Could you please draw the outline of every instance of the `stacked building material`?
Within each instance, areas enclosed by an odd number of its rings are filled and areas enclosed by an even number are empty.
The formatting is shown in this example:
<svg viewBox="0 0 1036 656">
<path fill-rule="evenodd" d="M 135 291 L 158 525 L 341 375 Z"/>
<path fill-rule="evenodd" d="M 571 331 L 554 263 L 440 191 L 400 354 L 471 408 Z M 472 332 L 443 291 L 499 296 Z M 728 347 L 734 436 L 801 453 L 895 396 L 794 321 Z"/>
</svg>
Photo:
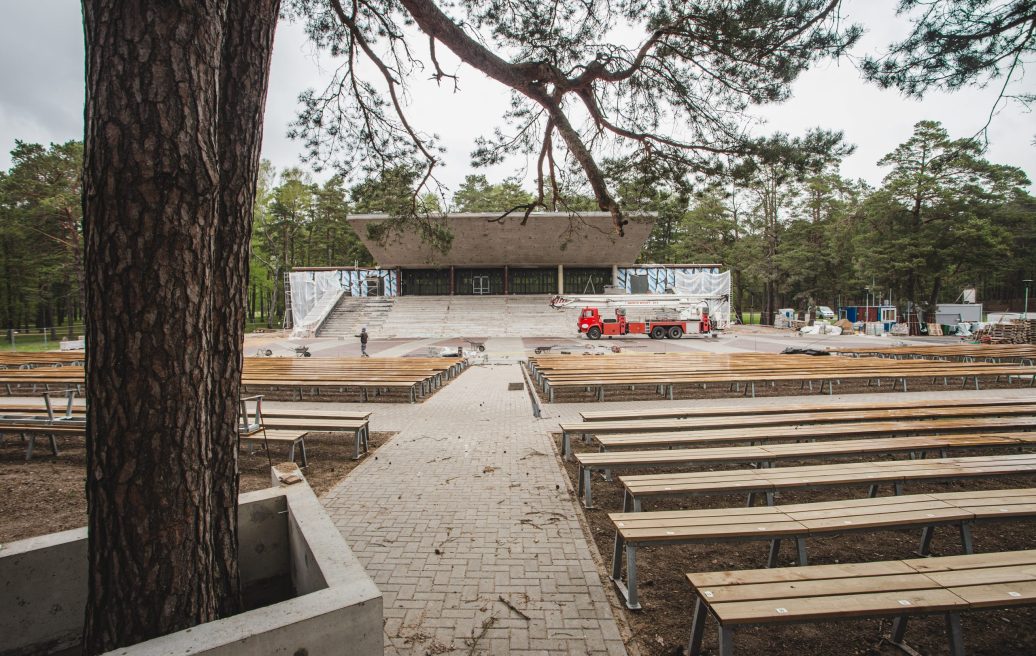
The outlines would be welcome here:
<svg viewBox="0 0 1036 656">
<path fill-rule="evenodd" d="M 975 336 L 981 343 L 998 344 L 1024 344 L 1033 343 L 1036 338 L 1036 320 L 1001 322 L 990 324 L 976 332 Z"/>
</svg>

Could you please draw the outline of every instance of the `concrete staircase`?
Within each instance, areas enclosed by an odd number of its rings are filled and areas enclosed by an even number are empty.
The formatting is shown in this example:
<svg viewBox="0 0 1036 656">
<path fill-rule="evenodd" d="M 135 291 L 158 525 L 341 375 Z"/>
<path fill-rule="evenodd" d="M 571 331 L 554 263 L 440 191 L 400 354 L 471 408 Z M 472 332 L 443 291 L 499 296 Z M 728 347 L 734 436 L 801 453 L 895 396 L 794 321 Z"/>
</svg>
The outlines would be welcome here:
<svg viewBox="0 0 1036 656">
<path fill-rule="evenodd" d="M 580 307 L 554 311 L 549 305 L 549 296 L 426 296 L 398 297 L 393 299 L 344 297 L 320 330 L 319 336 L 349 336 L 357 334 L 361 326 L 366 325 L 373 338 L 534 337 L 573 337 L 577 335 L 576 322 Z"/>
<path fill-rule="evenodd" d="M 351 337 L 357 335 L 362 327 L 367 327 L 368 333 L 380 336 L 383 332 L 383 327 L 396 299 L 384 297 L 361 297 L 343 296 L 339 301 L 317 333 L 317 337 Z"/>
</svg>

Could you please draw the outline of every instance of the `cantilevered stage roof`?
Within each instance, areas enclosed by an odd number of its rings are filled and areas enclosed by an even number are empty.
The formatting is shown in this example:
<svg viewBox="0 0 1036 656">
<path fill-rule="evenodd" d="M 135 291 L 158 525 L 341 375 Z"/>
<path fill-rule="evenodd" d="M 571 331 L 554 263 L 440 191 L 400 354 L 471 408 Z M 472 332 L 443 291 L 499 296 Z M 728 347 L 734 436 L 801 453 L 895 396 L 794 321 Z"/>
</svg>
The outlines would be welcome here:
<svg viewBox="0 0 1036 656">
<path fill-rule="evenodd" d="M 449 214 L 443 219 L 453 235 L 452 248 L 444 255 L 425 243 L 416 234 L 392 235 L 383 246 L 369 238 L 367 225 L 387 220 L 384 214 L 352 215 L 347 219 L 373 256 L 379 267 L 386 268 L 396 267 L 413 268 L 455 266 L 565 266 L 594 267 L 634 264 L 652 230 L 655 216 L 647 214 L 630 215 L 623 238 L 615 234 L 611 214 L 600 212 L 575 214 L 563 213 L 533 213 L 523 227 L 521 214 L 500 219 L 500 213 L 465 213 Z"/>
</svg>

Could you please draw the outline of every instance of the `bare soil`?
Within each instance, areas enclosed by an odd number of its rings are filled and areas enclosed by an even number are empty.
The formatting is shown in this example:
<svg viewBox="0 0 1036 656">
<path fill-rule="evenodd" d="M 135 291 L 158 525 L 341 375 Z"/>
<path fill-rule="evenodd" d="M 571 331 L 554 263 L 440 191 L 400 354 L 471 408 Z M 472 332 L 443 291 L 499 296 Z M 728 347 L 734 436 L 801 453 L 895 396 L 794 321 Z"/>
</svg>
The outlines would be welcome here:
<svg viewBox="0 0 1036 656">
<path fill-rule="evenodd" d="M 686 653 L 694 598 L 684 575 L 689 572 L 765 568 L 769 543 L 754 542 L 667 546 L 637 549 L 638 591 L 643 610 L 623 612 L 632 631 L 632 647 L 646 655 L 677 656 Z M 850 621 L 740 629 L 734 630 L 735 654 L 775 656 L 838 655 L 900 655 L 904 653 L 883 639 L 891 633 L 890 619 Z M 1036 653 L 1036 608 L 964 613 L 961 618 L 966 651 L 971 656 L 1030 656 Z M 810 564 L 846 563 L 915 558 L 921 531 L 858 532 L 822 539 L 807 539 Z M 582 511 L 603 560 L 601 579 L 608 585 L 615 529 L 607 514 L 622 510 L 622 489 L 617 479 L 610 483 L 595 475 L 593 494 L 596 509 Z M 1036 531 L 1030 522 L 983 523 L 973 528 L 975 553 L 1036 548 Z M 942 616 L 909 620 L 905 642 L 922 654 L 932 655 L 949 653 Z M 1036 475 L 974 481 L 907 485 L 906 494 L 961 491 L 971 489 L 1001 489 L 1036 486 Z M 653 501 L 644 508 L 649 511 L 730 507 L 732 512 L 745 503 L 745 495 L 724 495 Z M 791 504 L 865 497 L 866 487 L 781 493 L 777 503 Z M 955 527 L 938 527 L 932 543 L 932 556 L 961 554 L 959 534 Z M 708 654 L 717 654 L 717 627 L 711 617 L 706 628 L 704 647 Z M 781 553 L 781 566 L 795 566 L 795 548 L 785 540 Z M 575 489 L 578 469 L 574 462 L 562 463 Z M 575 439 L 572 446 L 576 452 L 597 450 Z M 996 450 L 962 450 L 954 455 L 978 455 Z M 791 464 L 824 464 L 820 461 L 805 461 Z M 635 474 L 666 471 L 645 469 Z"/>
<path fill-rule="evenodd" d="M 33 461 L 25 462 L 25 448 L 19 438 L 6 435 L 0 445 L 0 543 L 81 527 L 86 524 L 85 471 L 85 446 L 82 438 L 62 437 L 58 439 L 59 456 L 53 457 L 45 440 L 37 440 Z M 353 460 L 354 442 L 352 436 L 341 433 L 315 433 L 305 438 L 309 465 L 302 471 L 317 495 L 323 495 L 362 461 Z M 240 452 L 241 492 L 247 492 L 270 487 L 269 462 L 277 463 L 287 460 L 287 445 L 273 445 L 269 459 L 264 451 L 258 449 L 250 456 L 246 447 Z M 370 447 L 373 452 L 395 434 L 391 432 L 371 432 Z"/>
</svg>

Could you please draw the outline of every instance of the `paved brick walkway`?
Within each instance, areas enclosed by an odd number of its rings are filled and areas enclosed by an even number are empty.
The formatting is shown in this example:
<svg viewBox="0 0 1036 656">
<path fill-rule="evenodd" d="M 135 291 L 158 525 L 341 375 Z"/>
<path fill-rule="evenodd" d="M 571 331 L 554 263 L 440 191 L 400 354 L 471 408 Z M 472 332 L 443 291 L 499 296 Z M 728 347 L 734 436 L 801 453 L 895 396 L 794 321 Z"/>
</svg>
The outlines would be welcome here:
<svg viewBox="0 0 1036 656">
<path fill-rule="evenodd" d="M 327 510 L 384 595 L 386 654 L 438 654 L 454 649 L 463 654 L 626 654 L 610 605 L 578 518 L 580 513 L 568 491 L 547 433 L 557 422 L 533 419 L 526 391 L 507 391 L 507 383 L 523 380 L 517 364 L 473 367 L 423 404 L 375 414 L 374 430 L 389 428 L 402 431 L 323 498 Z M 501 596 L 527 616 L 526 620 L 500 600 Z"/>
</svg>

